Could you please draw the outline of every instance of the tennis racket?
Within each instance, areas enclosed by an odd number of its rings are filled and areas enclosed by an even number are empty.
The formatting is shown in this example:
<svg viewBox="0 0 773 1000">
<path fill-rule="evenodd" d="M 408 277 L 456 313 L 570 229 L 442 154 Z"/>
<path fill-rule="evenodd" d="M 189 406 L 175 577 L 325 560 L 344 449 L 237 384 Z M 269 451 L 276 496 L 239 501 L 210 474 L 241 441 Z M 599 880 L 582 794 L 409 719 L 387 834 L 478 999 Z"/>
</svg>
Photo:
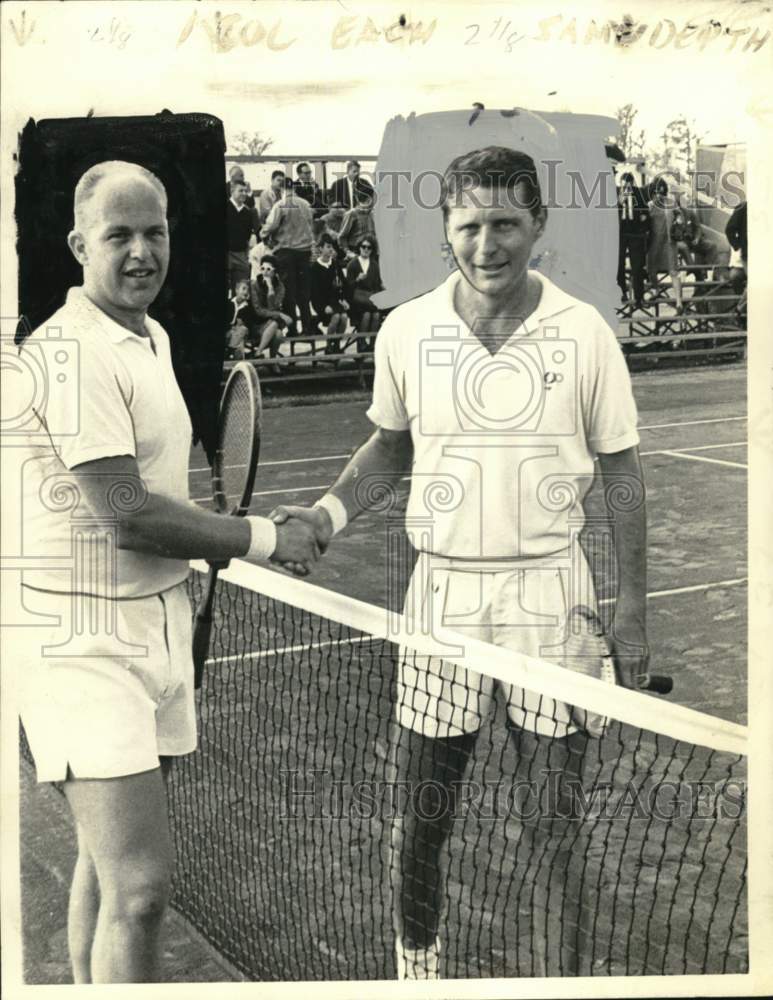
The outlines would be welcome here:
<svg viewBox="0 0 773 1000">
<path fill-rule="evenodd" d="M 570 610 L 568 618 L 568 637 L 562 656 L 565 666 L 572 670 L 590 675 L 611 684 L 618 684 L 617 673 L 601 622 L 596 613 L 586 605 L 576 605 Z M 572 708 L 573 721 L 589 735 L 600 739 L 605 732 L 608 720 L 603 716 L 584 709 Z M 669 694 L 673 687 L 673 678 L 667 675 L 644 673 L 637 676 L 638 689 L 663 694 Z"/>
<path fill-rule="evenodd" d="M 240 361 L 232 369 L 225 386 L 219 410 L 217 447 L 212 466 L 212 488 L 215 507 L 218 513 L 234 516 L 244 516 L 249 510 L 259 456 L 262 412 L 262 402 L 259 381 L 253 365 Z M 205 662 L 209 653 L 213 605 L 220 564 L 213 564 L 210 568 L 204 594 L 196 611 L 192 644 L 195 685 L 197 689 L 201 686 Z"/>
</svg>

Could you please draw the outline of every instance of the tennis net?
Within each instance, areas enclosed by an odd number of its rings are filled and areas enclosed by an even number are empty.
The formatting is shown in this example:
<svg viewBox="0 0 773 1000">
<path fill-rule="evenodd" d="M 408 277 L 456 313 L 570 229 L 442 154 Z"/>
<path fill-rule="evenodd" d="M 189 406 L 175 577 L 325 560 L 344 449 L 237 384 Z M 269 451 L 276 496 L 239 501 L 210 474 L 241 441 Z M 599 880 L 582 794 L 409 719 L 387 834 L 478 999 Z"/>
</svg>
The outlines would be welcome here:
<svg viewBox="0 0 773 1000">
<path fill-rule="evenodd" d="M 174 767 L 169 797 L 177 858 L 173 905 L 250 980 L 364 980 L 396 977 L 396 930 L 414 944 L 440 938 L 440 977 L 737 973 L 746 971 L 746 728 L 465 638 L 464 667 L 532 693 L 546 718 L 555 713 L 557 700 L 604 715 L 593 739 L 581 731 L 563 741 L 507 727 L 507 708 L 500 693 L 474 741 L 420 740 L 394 723 L 398 664 L 410 656 L 447 654 L 455 635 L 440 628 L 425 636 L 400 616 L 262 568 L 234 560 L 218 581 L 212 648 L 200 697 L 200 749 Z M 194 603 L 202 592 L 205 564 L 195 564 L 190 583 Z"/>
</svg>

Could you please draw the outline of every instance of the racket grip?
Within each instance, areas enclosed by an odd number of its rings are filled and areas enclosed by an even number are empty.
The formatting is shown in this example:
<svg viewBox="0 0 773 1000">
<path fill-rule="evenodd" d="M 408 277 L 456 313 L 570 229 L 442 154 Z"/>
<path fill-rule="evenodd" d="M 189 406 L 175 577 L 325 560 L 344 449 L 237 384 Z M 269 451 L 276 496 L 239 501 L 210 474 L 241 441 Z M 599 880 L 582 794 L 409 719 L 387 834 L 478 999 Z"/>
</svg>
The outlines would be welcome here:
<svg viewBox="0 0 773 1000">
<path fill-rule="evenodd" d="M 673 688 L 673 678 L 669 675 L 644 673 L 638 676 L 638 687 L 642 690 L 651 691 L 660 694 L 669 694 Z"/>
<path fill-rule="evenodd" d="M 209 653 L 212 618 L 211 614 L 197 613 L 194 626 L 192 645 L 192 656 L 194 668 L 194 686 L 197 690 L 201 687 L 202 683 L 205 662 Z"/>
</svg>

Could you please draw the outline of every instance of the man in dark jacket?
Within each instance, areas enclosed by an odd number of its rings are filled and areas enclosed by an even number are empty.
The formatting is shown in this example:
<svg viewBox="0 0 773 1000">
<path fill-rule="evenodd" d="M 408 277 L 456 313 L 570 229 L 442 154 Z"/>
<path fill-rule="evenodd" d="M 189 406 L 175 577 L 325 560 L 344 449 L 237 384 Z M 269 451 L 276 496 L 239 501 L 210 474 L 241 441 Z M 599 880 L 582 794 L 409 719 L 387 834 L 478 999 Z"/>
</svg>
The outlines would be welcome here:
<svg viewBox="0 0 773 1000">
<path fill-rule="evenodd" d="M 618 190 L 618 209 L 620 233 L 617 281 L 624 299 L 627 299 L 627 286 L 625 270 L 626 256 L 630 257 L 635 309 L 641 307 L 644 291 L 644 274 L 650 226 L 649 213 L 646 197 L 642 189 L 634 186 L 634 179 L 632 173 L 624 173 L 621 186 Z"/>
<path fill-rule="evenodd" d="M 350 209 L 360 203 L 363 197 L 374 198 L 373 186 L 366 180 L 360 176 L 360 166 L 359 162 L 352 160 L 346 163 L 346 176 L 335 181 L 329 189 L 328 204 L 340 204 L 346 209 Z"/>
</svg>

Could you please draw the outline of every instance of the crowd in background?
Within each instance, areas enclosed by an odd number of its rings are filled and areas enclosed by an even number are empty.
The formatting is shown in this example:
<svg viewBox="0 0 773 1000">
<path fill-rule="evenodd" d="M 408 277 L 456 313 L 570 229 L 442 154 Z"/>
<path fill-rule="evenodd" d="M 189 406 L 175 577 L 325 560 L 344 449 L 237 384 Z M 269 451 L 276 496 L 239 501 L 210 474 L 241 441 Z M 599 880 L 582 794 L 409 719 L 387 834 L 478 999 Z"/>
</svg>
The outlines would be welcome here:
<svg viewBox="0 0 773 1000">
<path fill-rule="evenodd" d="M 371 297 L 383 289 L 372 213 L 375 196 L 372 186 L 360 173 L 360 163 L 348 161 L 345 176 L 336 180 L 325 193 L 313 179 L 311 165 L 299 162 L 295 179 L 279 169 L 272 172 L 269 186 L 255 198 L 238 164 L 230 167 L 228 183 L 228 274 L 230 305 L 228 349 L 232 357 L 277 356 L 283 340 L 295 337 L 327 337 L 326 354 L 338 354 L 345 334 L 353 335 L 359 351 L 371 350 L 382 318 Z"/>
<path fill-rule="evenodd" d="M 645 308 L 645 300 L 659 298 L 658 285 L 664 275 L 669 275 L 677 314 L 684 312 L 683 273 L 686 267 L 694 279 L 694 289 L 707 281 L 710 271 L 714 281 L 726 281 L 741 298 L 737 310 L 744 308 L 747 259 L 746 220 L 746 201 L 739 204 L 730 217 L 725 234 L 732 250 L 728 262 L 721 260 L 715 243 L 707 238 L 699 219 L 691 193 L 672 191 L 662 177 L 645 186 L 636 186 L 632 173 L 623 173 L 618 191 L 618 207 L 620 232 L 617 280 L 624 304 L 632 301 L 633 310 Z"/>
</svg>

